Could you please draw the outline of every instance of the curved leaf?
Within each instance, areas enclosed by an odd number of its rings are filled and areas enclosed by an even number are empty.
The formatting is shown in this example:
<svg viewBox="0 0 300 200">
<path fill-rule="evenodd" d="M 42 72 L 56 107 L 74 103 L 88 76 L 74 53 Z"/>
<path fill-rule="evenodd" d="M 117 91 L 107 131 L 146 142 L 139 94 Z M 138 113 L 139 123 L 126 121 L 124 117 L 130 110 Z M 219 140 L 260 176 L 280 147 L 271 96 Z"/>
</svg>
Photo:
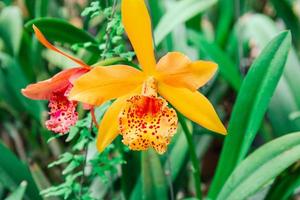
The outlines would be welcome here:
<svg viewBox="0 0 300 200">
<path fill-rule="evenodd" d="M 0 165 L 0 182 L 4 185 L 12 190 L 12 191 L 16 189 L 21 182 L 25 180 L 28 183 L 26 191 L 24 196 L 25 198 L 30 200 L 32 199 L 36 200 L 40 200 L 41 198 L 38 190 L 30 172 L 27 166 L 20 162 L 16 156 L 7 148 L 0 142 L 0 150 L 1 154 Z"/>
<path fill-rule="evenodd" d="M 7 104 L 12 106 L 16 110 L 20 113 L 24 112 L 24 110 L 28 111 L 37 121 L 40 121 L 43 110 L 44 112 L 44 107 L 42 103 L 37 101 L 31 100 L 25 97 L 21 93 L 21 89 L 25 87 L 28 83 L 26 78 L 19 65 L 17 61 L 8 55 L 0 52 L 0 60 L 1 64 L 0 71 L 0 77 L 2 82 L 0 88 L 0 97 L 2 94 L 5 98 L 4 100 Z"/>
<path fill-rule="evenodd" d="M 204 0 L 184 0 L 177 3 L 163 16 L 155 29 L 154 33 L 155 45 L 159 45 L 166 36 L 178 25 L 190 19 L 198 14 L 203 12 L 212 6 L 218 1 L 216 0 L 212 0 L 208 1 Z"/>
<path fill-rule="evenodd" d="M 291 44 L 291 36 L 289 32 L 282 32 L 267 45 L 257 59 L 255 60 L 243 82 L 233 109 L 228 128 L 228 134 L 226 137 L 217 169 L 212 185 L 210 189 L 209 197 L 213 199 L 216 197 L 226 180 L 234 169 L 247 153 L 258 130 L 271 98 L 282 74 Z"/>
<path fill-rule="evenodd" d="M 60 19 L 54 18 L 38 18 L 40 19 L 35 19 L 30 21 L 25 24 L 25 27 L 28 31 L 33 32 L 32 27 L 33 23 L 34 24 L 40 29 L 43 34 L 47 36 L 47 39 L 70 44 L 79 43 L 92 42 L 96 42 L 96 40 L 88 33 L 72 25 L 66 21 Z"/>
<path fill-rule="evenodd" d="M 238 70 L 237 66 L 236 66 L 228 55 L 224 52 L 215 44 L 208 41 L 202 36 L 198 33 L 194 31 L 191 30 L 188 32 L 190 41 L 199 49 L 200 49 L 219 65 L 219 70 L 221 74 L 231 85 L 236 91 L 240 88 L 242 81 L 242 77 Z"/>
<path fill-rule="evenodd" d="M 1 11 L 0 20 L 0 36 L 3 40 L 9 53 L 12 55 L 17 55 L 19 51 L 22 35 L 22 23 L 23 25 L 22 19 L 21 12 L 19 8 L 14 6 L 10 6 L 5 8 Z"/>
<path fill-rule="evenodd" d="M 276 135 L 280 135 L 291 132 L 296 131 L 300 129 L 300 119 L 292 120 L 288 117 L 291 113 L 296 112 L 300 109 L 300 95 L 299 91 L 300 79 L 297 77 L 300 77 L 300 63 L 297 56 L 296 52 L 293 48 L 289 53 L 286 65 L 284 71 L 277 88 L 271 101 L 268 111 L 268 116 L 273 127 L 273 129 Z M 264 48 L 269 40 L 270 40 L 280 32 L 279 28 L 276 25 L 271 18 L 265 16 L 260 14 L 255 14 L 244 18 L 238 22 L 235 33 L 236 35 L 238 31 L 238 33 L 245 43 L 249 43 L 251 40 L 251 44 L 255 46 L 255 49 L 260 49 Z"/>
<path fill-rule="evenodd" d="M 245 199 L 274 178 L 293 163 L 300 159 L 300 132 L 296 132 L 283 136 L 264 145 L 254 152 L 249 156 L 235 169 L 226 182 L 216 200 L 236 200 Z"/>
<path fill-rule="evenodd" d="M 291 197 L 295 191 L 296 189 L 300 187 L 300 167 L 298 166 L 296 166 L 296 169 L 292 169 L 290 173 L 289 171 L 286 175 L 283 171 L 284 176 L 282 177 L 278 177 L 274 182 L 274 183 L 269 190 L 269 191 L 265 199 L 266 200 L 278 199 L 279 200 L 286 200 L 291 199 Z"/>
</svg>

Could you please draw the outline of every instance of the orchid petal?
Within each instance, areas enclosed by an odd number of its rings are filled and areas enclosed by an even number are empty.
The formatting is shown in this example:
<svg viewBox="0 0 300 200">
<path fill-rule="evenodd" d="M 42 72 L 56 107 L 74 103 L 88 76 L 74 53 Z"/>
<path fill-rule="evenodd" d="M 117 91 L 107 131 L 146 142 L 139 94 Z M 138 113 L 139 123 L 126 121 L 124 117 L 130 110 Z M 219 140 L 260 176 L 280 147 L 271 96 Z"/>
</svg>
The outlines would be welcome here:
<svg viewBox="0 0 300 200">
<path fill-rule="evenodd" d="M 33 28 L 36 36 L 39 41 L 47 48 L 57 52 L 60 54 L 61 54 L 70 59 L 81 66 L 82 67 L 89 69 L 91 67 L 89 66 L 79 59 L 76 58 L 66 53 L 65 53 L 54 46 L 49 42 L 38 28 L 34 25 L 33 24 Z"/>
<path fill-rule="evenodd" d="M 99 105 L 108 100 L 120 97 L 127 94 L 137 88 L 144 80 L 144 76 L 142 72 L 132 67 L 124 65 L 113 65 L 115 66 L 101 67 L 95 67 L 89 72 L 82 76 L 74 82 L 74 86 L 71 91 L 69 99 L 78 101 L 92 105 Z"/>
<path fill-rule="evenodd" d="M 200 87 L 204 85 L 212 78 L 215 73 L 217 69 L 217 64 L 207 61 L 197 61 L 193 62 L 186 56 L 178 52 L 171 52 L 166 55 L 160 59 L 156 67 L 160 81 L 162 81 L 167 84 L 176 87 L 182 87 L 187 88 L 193 91 L 197 90 Z"/>
<path fill-rule="evenodd" d="M 127 98 L 129 98 L 129 94 L 125 96 L 121 97 L 114 101 L 112 105 L 108 108 L 103 117 L 99 125 L 98 134 L 96 144 L 97 148 L 100 153 L 118 136 L 119 132 L 118 116 L 126 103 Z"/>
<path fill-rule="evenodd" d="M 100 153 L 117 137 L 120 132 L 118 118 L 127 101 L 130 97 L 135 95 L 141 92 L 141 88 L 139 85 L 139 87 L 129 93 L 128 94 L 121 97 L 114 101 L 110 107 L 108 108 L 103 117 L 99 125 L 97 140 L 97 148 Z"/>
<path fill-rule="evenodd" d="M 155 68 L 156 60 L 155 61 L 153 42 L 152 35 L 151 22 L 147 8 L 145 4 L 144 0 L 122 0 L 122 21 L 126 32 L 129 38 L 134 49 L 141 66 L 146 73 L 153 73 Z"/>
<path fill-rule="evenodd" d="M 180 112 L 184 115 L 191 120 L 208 129 L 215 132 L 222 134 L 226 134 L 227 132 L 224 126 L 218 116 L 212 105 L 206 97 L 197 91 L 193 92 L 185 88 L 179 88 L 173 87 L 163 83 L 158 84 L 158 91 L 160 95 L 161 95 Z"/>
<path fill-rule="evenodd" d="M 161 98 L 144 96 L 142 95 L 135 95 L 128 99 L 121 112 L 118 120 L 121 133 L 123 137 L 123 144 L 128 145 L 131 150 L 145 150 L 151 147 L 155 149 L 158 153 L 163 154 L 167 149 L 167 147 L 176 132 L 177 128 L 177 118 L 176 111 L 173 109 L 168 107 L 168 104 L 165 99 Z"/>
<path fill-rule="evenodd" d="M 87 72 L 89 70 L 82 68 L 70 68 L 72 69 L 67 69 L 62 71 L 51 78 L 47 80 L 41 81 L 37 83 L 28 85 L 25 89 L 22 89 L 22 94 L 27 97 L 31 99 L 40 100 L 49 100 L 54 92 L 56 92 L 67 88 L 70 84 L 70 80 L 74 79 L 73 76 L 77 77 Z"/>
</svg>

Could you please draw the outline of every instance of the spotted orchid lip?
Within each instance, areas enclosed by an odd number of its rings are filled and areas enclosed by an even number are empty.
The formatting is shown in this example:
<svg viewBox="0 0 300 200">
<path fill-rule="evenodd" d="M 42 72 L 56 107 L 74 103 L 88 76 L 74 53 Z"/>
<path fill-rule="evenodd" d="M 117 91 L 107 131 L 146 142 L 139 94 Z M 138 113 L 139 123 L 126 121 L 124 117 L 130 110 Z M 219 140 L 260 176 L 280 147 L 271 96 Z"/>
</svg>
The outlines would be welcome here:
<svg viewBox="0 0 300 200">
<path fill-rule="evenodd" d="M 135 95 L 131 97 L 126 101 L 125 105 L 121 111 L 119 115 L 119 126 L 120 132 L 123 136 L 123 143 L 133 150 L 145 150 L 151 147 L 155 149 L 160 154 L 164 153 L 167 149 L 168 144 L 170 143 L 171 139 L 176 132 L 178 120 L 175 110 L 168 107 L 167 101 L 162 98 L 158 97 L 157 92 L 157 82 L 154 77 L 150 76 L 150 77 L 146 79 L 144 83 L 141 91 L 141 95 Z"/>
<path fill-rule="evenodd" d="M 123 144 L 128 145 L 131 150 L 145 150 L 151 147 L 161 154 L 165 152 L 169 143 L 176 132 L 177 128 L 177 116 L 175 110 L 167 106 L 167 102 L 162 98 L 156 97 L 152 97 L 141 95 L 137 95 L 128 99 L 124 108 L 121 112 L 119 116 L 119 125 L 120 131 L 123 136 Z"/>
<path fill-rule="evenodd" d="M 72 86 L 71 84 L 65 91 L 62 91 L 55 93 L 54 92 L 49 101 L 49 105 L 48 106 L 50 109 L 49 113 L 50 117 L 45 123 L 47 129 L 57 133 L 64 134 L 68 132 L 69 132 L 71 126 L 75 125 L 78 119 L 78 113 L 76 112 L 77 102 L 73 101 L 69 101 L 67 98 L 67 94 Z"/>
</svg>

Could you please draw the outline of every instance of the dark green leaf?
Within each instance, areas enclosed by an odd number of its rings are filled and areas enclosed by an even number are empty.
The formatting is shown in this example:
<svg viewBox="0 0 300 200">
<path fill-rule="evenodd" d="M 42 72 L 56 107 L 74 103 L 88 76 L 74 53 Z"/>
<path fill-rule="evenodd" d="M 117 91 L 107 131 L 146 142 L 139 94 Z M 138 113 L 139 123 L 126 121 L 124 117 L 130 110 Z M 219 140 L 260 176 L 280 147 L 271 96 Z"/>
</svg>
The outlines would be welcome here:
<svg viewBox="0 0 300 200">
<path fill-rule="evenodd" d="M 299 164 L 298 166 L 296 162 L 296 166 L 293 166 L 291 170 L 290 168 L 287 173 L 282 176 L 277 177 L 273 184 L 270 188 L 268 193 L 265 199 L 266 200 L 278 199 L 279 200 L 287 200 L 291 198 L 291 197 L 297 188 L 298 189 L 300 186 L 300 169 Z"/>
<path fill-rule="evenodd" d="M 300 21 L 298 17 L 296 17 L 300 15 L 294 10 L 297 10 L 293 8 L 297 5 L 293 5 L 294 2 L 295 4 L 297 3 L 289 0 L 271 0 L 270 2 L 272 3 L 275 9 L 278 16 L 284 20 L 285 24 L 291 31 L 294 37 L 292 38 L 296 47 L 300 48 Z"/>
<path fill-rule="evenodd" d="M 289 54 L 287 62 L 283 74 L 276 90 L 270 104 L 268 111 L 268 116 L 272 125 L 275 135 L 281 135 L 289 132 L 296 131 L 300 129 L 300 119 L 291 120 L 289 117 L 291 114 L 300 110 L 300 95 L 299 91 L 300 79 L 296 77 L 300 77 L 300 64 L 295 50 L 293 48 Z M 251 43 L 254 47 L 253 51 L 258 51 L 266 46 L 268 41 L 272 39 L 275 35 L 279 33 L 277 26 L 270 18 L 260 14 L 256 14 L 248 17 L 240 21 L 237 25 L 234 38 L 235 38 L 238 33 L 239 37 L 243 39 L 246 44 Z M 237 48 L 236 46 L 233 48 Z"/>
<path fill-rule="evenodd" d="M 209 197 L 215 199 L 226 180 L 238 164 L 245 157 L 260 126 L 262 120 L 274 91 L 278 83 L 283 71 L 291 44 L 291 36 L 289 32 L 283 32 L 275 37 L 263 50 L 259 57 L 255 60 L 243 82 L 240 90 L 229 122 L 228 131 L 222 151 L 220 160 L 218 164 L 217 171 L 210 189 Z"/>
<path fill-rule="evenodd" d="M 12 191 L 16 189 L 21 182 L 25 180 L 28 184 L 27 189 L 25 195 L 25 199 L 32 200 L 32 199 L 37 200 L 41 199 L 39 192 L 29 170 L 27 166 L 22 163 L 13 153 L 0 142 L 0 150 L 1 154 L 0 165 L 0 182 L 4 184 L 4 185 L 12 190 Z"/>
<path fill-rule="evenodd" d="M 91 42 L 95 43 L 96 42 L 94 38 L 88 33 L 72 25 L 68 22 L 60 19 L 54 18 L 38 18 L 40 19 L 35 19 L 30 21 L 25 24 L 25 28 L 29 31 L 32 32 L 32 26 L 33 24 L 37 26 L 43 33 L 45 36 L 46 34 L 47 39 L 57 41 L 59 42 L 72 44 L 79 43 Z"/>
<path fill-rule="evenodd" d="M 189 39 L 196 47 L 202 51 L 215 62 L 219 65 L 219 69 L 222 76 L 230 83 L 233 88 L 237 90 L 239 89 L 242 82 L 242 77 L 238 70 L 237 66 L 236 66 L 228 55 L 215 44 L 206 40 L 201 34 L 191 30 L 187 33 L 189 34 Z"/>
<path fill-rule="evenodd" d="M 21 93 L 21 89 L 26 87 L 27 83 L 28 84 L 23 72 L 20 68 L 19 64 L 13 59 L 10 56 L 0 52 L 0 63 L 1 61 L 0 70 L 0 77 L 3 76 L 2 82 L 3 92 L 0 86 L 0 95 L 4 94 L 9 99 L 5 99 L 9 105 L 11 105 L 18 111 L 22 113 L 24 110 L 28 111 L 38 122 L 41 118 L 41 115 L 44 108 L 41 102 L 31 100 L 25 97 Z"/>
</svg>

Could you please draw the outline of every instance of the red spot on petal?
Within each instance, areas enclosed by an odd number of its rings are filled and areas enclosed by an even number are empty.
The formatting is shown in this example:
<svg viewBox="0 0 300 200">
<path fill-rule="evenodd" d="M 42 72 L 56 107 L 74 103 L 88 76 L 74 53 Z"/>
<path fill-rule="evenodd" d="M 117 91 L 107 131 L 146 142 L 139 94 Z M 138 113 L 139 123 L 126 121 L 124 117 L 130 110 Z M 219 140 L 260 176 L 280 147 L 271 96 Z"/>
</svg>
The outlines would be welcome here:
<svg viewBox="0 0 300 200">
<path fill-rule="evenodd" d="M 128 99 L 126 104 L 123 109 L 120 113 L 119 118 L 119 127 L 120 132 L 123 136 L 123 143 L 133 150 L 145 150 L 151 147 L 155 149 L 159 153 L 164 153 L 166 150 L 170 140 L 176 132 L 177 128 L 177 116 L 173 109 L 169 108 L 166 101 L 161 98 L 138 95 L 132 97 Z M 166 113 L 168 116 L 167 118 Z"/>
<path fill-rule="evenodd" d="M 53 94 L 49 101 L 49 105 L 48 106 L 50 109 L 49 116 L 50 114 L 50 119 L 46 121 L 45 125 L 47 129 L 57 133 L 61 133 L 63 134 L 69 132 L 70 127 L 76 124 L 76 122 L 78 119 L 78 114 L 76 111 L 77 102 L 73 101 L 69 101 L 66 96 L 67 95 L 65 94 L 69 92 L 68 88 L 64 93 L 61 92 Z"/>
</svg>

